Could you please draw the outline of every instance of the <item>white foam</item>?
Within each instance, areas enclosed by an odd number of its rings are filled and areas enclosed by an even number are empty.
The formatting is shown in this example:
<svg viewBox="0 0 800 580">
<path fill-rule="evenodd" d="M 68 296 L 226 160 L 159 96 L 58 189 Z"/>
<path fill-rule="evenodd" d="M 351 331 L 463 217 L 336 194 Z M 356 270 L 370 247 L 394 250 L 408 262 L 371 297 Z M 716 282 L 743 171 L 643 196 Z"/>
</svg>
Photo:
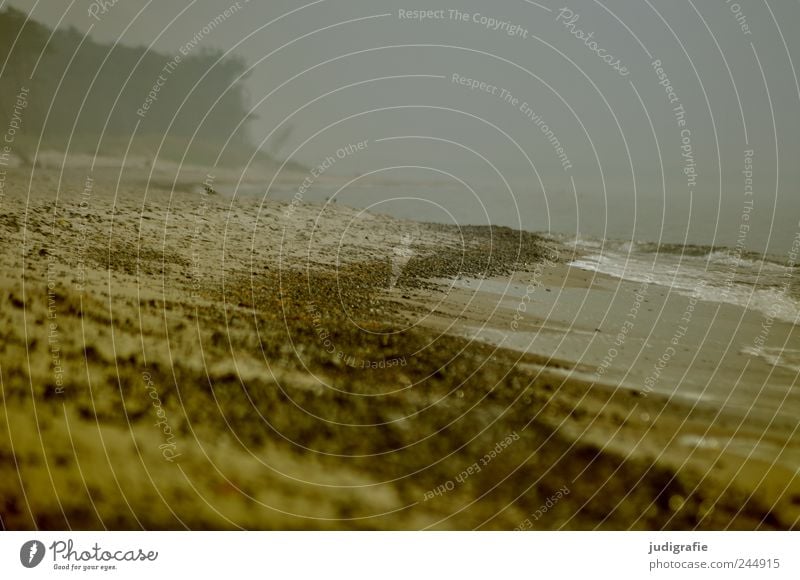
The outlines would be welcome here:
<svg viewBox="0 0 800 580">
<path fill-rule="evenodd" d="M 763 347 L 763 348 L 749 346 L 741 349 L 740 353 L 760 358 L 773 366 L 783 368 L 795 372 L 800 372 L 800 350 L 792 349 L 770 348 Z"/>
<path fill-rule="evenodd" d="M 598 255 L 592 246 L 592 253 L 572 262 L 571 266 L 635 282 L 646 282 L 670 288 L 685 296 L 694 296 L 704 301 L 729 304 L 760 312 L 775 319 L 793 324 L 800 324 L 800 302 L 788 292 L 787 280 L 795 274 L 790 268 L 769 262 L 737 258 L 729 253 L 717 251 L 704 256 L 689 256 L 680 254 L 610 250 Z"/>
</svg>

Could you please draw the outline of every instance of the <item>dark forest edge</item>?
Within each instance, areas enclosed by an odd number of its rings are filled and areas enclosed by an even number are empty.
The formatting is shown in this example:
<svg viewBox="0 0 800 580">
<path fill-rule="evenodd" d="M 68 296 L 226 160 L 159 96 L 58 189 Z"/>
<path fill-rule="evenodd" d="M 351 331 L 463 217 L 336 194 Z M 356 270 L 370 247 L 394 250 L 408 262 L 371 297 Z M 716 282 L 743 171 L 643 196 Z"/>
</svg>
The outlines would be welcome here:
<svg viewBox="0 0 800 580">
<path fill-rule="evenodd" d="M 250 141 L 249 126 L 254 117 L 249 110 L 244 83 L 248 75 L 246 62 L 239 57 L 223 56 L 222 52 L 197 48 L 187 52 L 167 55 L 142 47 L 97 43 L 74 28 L 52 31 L 46 26 L 28 18 L 24 12 L 8 7 L 0 12 L 0 127 L 14 129 L 13 152 L 25 166 L 33 164 L 36 150 L 52 150 L 111 157 L 131 156 L 208 165 L 236 166 L 249 162 L 255 148 Z M 265 151 L 257 151 L 254 163 L 275 163 Z"/>
</svg>

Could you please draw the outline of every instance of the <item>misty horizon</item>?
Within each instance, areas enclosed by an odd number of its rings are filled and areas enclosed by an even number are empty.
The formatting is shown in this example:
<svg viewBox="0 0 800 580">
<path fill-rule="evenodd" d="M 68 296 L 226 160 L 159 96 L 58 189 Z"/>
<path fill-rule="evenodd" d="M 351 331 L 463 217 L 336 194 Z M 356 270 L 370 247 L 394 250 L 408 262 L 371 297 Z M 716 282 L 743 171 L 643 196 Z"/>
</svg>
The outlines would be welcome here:
<svg viewBox="0 0 800 580">
<path fill-rule="evenodd" d="M 677 12 L 669 5 L 599 5 L 579 1 L 560 8 L 520 2 L 489 7 L 473 2 L 452 7 L 432 7 L 427 19 L 386 2 L 313 3 L 299 7 L 286 2 L 263 6 L 248 2 L 194 2 L 182 7 L 139 2 L 95 3 L 83 1 L 66 13 L 38 4 L 29 17 L 60 29 L 71 27 L 99 42 L 152 49 L 168 56 L 219 50 L 227 58 L 241 58 L 251 147 L 313 168 L 343 145 L 369 139 L 370 147 L 332 167 L 329 175 L 349 176 L 398 166 L 432 168 L 390 172 L 410 185 L 432 180 L 460 187 L 453 175 L 469 184 L 490 211 L 490 222 L 527 228 L 545 223 L 540 214 L 549 209 L 556 230 L 597 236 L 608 230 L 611 237 L 731 245 L 736 243 L 745 187 L 745 152 L 752 151 L 753 227 L 745 243 L 750 250 L 784 252 L 797 227 L 798 200 L 796 159 L 800 154 L 800 119 L 788 112 L 800 99 L 795 70 L 781 36 L 759 37 L 758 47 L 750 41 L 759 30 L 780 22 L 782 7 L 733 13 L 728 6 L 693 6 Z M 609 227 L 577 227 L 582 215 L 611 220 Z M 519 216 L 504 215 L 507 203 L 519 206 Z M 686 126 L 678 126 L 674 108 L 681 107 Z M 476 208 L 468 221 L 485 221 Z M 231 130 L 246 121 L 230 117 Z M 10 6 L 30 10 L 24 2 L 9 2 Z M 455 198 L 446 196 L 438 201 L 450 205 Z M 685 156 L 687 135 L 691 168 Z M 144 102 L 148 85 L 139 88 Z M 685 170 L 695 174 L 688 184 Z"/>
</svg>

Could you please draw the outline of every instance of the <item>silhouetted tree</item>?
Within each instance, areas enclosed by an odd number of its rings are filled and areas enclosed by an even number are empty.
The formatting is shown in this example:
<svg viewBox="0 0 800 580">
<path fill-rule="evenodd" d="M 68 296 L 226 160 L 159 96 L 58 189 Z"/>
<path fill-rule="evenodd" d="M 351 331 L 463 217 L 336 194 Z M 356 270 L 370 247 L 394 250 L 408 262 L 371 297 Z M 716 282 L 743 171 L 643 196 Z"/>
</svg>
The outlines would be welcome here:
<svg viewBox="0 0 800 580">
<path fill-rule="evenodd" d="M 8 123 L 20 86 L 29 86 L 31 97 L 25 120 L 27 134 L 42 135 L 43 144 L 50 148 L 63 149 L 72 135 L 72 148 L 87 150 L 99 148 L 100 152 L 124 142 L 134 133 L 148 143 L 154 143 L 163 137 L 184 140 L 196 134 L 195 141 L 189 147 L 190 154 L 219 146 L 227 141 L 232 149 L 249 148 L 247 128 L 249 121 L 243 84 L 235 81 L 246 69 L 245 61 L 234 57 L 221 58 L 221 52 L 201 50 L 182 58 L 175 68 L 163 69 L 174 58 L 145 48 L 97 43 L 74 28 L 56 31 L 47 45 L 50 29 L 26 18 L 24 13 L 11 8 L 0 11 L 0 61 L 7 65 L 0 75 L 0 119 Z M 156 83 L 160 84 L 157 98 L 143 116 L 138 113 Z M 241 129 L 232 134 L 233 129 L 242 121 Z"/>
</svg>

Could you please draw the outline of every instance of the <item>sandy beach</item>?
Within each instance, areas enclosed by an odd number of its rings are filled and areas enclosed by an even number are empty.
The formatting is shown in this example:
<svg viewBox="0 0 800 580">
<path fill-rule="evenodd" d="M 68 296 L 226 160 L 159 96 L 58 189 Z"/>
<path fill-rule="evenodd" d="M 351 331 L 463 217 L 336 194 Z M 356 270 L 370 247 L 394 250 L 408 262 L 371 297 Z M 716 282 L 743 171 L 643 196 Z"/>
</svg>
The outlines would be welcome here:
<svg viewBox="0 0 800 580">
<path fill-rule="evenodd" d="M 765 315 L 757 311 L 674 292 L 657 284 L 624 280 L 575 266 L 581 251 L 553 239 L 504 228 L 446 226 L 400 220 L 335 204 L 225 196 L 203 186 L 203 171 L 173 175 L 167 170 L 68 169 L 10 170 L 0 203 L 0 333 L 0 380 L 4 426 L 0 431 L 0 515 L 5 529 L 795 529 L 800 518 L 797 372 L 757 354 L 800 344 L 796 326 L 776 320 L 756 350 Z"/>
</svg>

